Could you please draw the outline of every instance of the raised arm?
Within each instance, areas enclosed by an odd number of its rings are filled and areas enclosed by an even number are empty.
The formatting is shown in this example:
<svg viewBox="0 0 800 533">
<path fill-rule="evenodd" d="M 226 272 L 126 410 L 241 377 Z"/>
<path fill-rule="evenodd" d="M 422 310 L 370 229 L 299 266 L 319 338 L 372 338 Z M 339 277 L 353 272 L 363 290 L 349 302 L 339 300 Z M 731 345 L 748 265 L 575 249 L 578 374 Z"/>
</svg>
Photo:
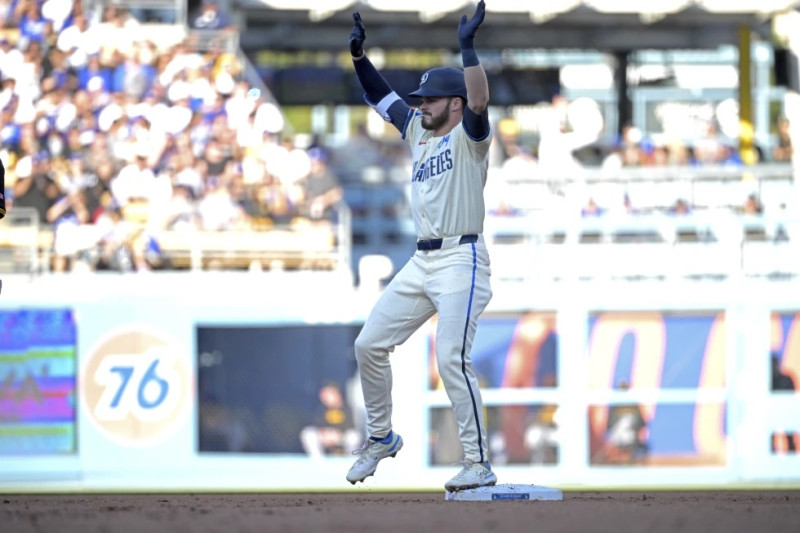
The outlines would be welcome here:
<svg viewBox="0 0 800 533">
<path fill-rule="evenodd" d="M 369 60 L 364 51 L 363 46 L 366 36 L 365 26 L 359 12 L 353 13 L 354 25 L 349 37 L 349 47 L 356 74 L 365 93 L 364 97 L 366 102 L 376 110 L 385 120 L 390 121 L 402 134 L 407 119 L 410 114 L 410 107 L 396 94 L 388 83 Z"/>
<path fill-rule="evenodd" d="M 467 96 L 467 105 L 464 111 L 462 122 L 466 132 L 475 140 L 484 140 L 490 133 L 488 113 L 489 93 L 488 82 L 485 71 L 480 63 L 474 48 L 474 37 L 485 16 L 485 2 L 480 0 L 472 17 L 468 20 L 465 14 L 461 17 L 458 29 L 458 37 L 461 50 Z"/>
<path fill-rule="evenodd" d="M 467 91 L 468 107 L 476 114 L 481 115 L 489 105 L 489 89 L 486 74 L 480 63 L 474 47 L 474 37 L 485 16 L 485 0 L 480 0 L 472 17 L 468 20 L 466 15 L 462 16 L 458 29 L 458 37 L 461 50 Z"/>
</svg>

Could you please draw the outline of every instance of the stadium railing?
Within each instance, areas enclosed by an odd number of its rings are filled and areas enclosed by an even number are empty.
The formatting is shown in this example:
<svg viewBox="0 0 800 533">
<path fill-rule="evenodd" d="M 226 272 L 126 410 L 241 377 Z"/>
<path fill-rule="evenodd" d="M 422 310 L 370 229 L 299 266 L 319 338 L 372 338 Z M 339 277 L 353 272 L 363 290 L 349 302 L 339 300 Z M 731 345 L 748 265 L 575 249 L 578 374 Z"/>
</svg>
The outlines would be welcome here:
<svg viewBox="0 0 800 533">
<path fill-rule="evenodd" d="M 39 222 L 39 214 L 35 208 L 27 207 L 10 208 L 0 226 L 0 271 L 7 273 L 39 273 L 49 262 L 50 251 L 52 247 L 52 232 L 43 230 Z"/>
<path fill-rule="evenodd" d="M 511 216 L 489 216 L 484 233 L 492 253 L 494 276 L 510 280 L 549 279 L 625 279 L 695 277 L 718 279 L 735 276 L 788 277 L 800 275 L 800 196 L 790 165 L 765 164 L 751 167 L 676 167 L 624 169 L 609 175 L 598 169 L 588 169 L 580 176 L 509 180 L 507 191 L 516 208 Z M 595 198 L 601 206 L 606 200 L 617 207 L 593 216 L 583 216 L 577 203 L 564 200 L 571 197 L 580 199 Z M 745 213 L 742 206 L 749 195 L 753 195 L 765 206 L 762 213 Z M 673 213 L 671 208 L 677 199 L 686 200 L 691 207 L 688 213 Z"/>
<path fill-rule="evenodd" d="M 345 204 L 337 206 L 337 219 L 336 223 L 326 220 L 316 221 L 301 219 L 289 225 L 271 225 L 266 228 L 253 230 L 183 231 L 160 231 L 156 238 L 164 260 L 174 269 L 204 270 L 281 269 L 306 270 L 330 270 L 350 268 L 351 241 L 350 232 L 350 210 Z"/>
</svg>

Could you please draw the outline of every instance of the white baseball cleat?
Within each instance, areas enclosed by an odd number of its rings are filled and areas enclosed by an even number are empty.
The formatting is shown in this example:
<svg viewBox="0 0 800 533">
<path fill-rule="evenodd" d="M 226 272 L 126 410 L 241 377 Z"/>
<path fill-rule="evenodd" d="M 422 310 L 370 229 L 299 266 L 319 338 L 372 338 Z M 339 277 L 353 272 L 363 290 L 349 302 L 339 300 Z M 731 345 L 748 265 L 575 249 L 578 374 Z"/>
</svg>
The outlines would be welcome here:
<svg viewBox="0 0 800 533">
<path fill-rule="evenodd" d="M 358 451 L 355 452 L 359 457 L 350 469 L 346 477 L 348 481 L 354 484 L 358 481 L 364 481 L 367 477 L 371 476 L 375 473 L 378 463 L 383 459 L 387 457 L 395 457 L 397 453 L 403 446 L 403 440 L 399 434 L 393 432 L 387 437 L 388 442 L 367 439 Z"/>
<path fill-rule="evenodd" d="M 458 474 L 448 481 L 445 485 L 446 490 L 451 492 L 475 488 L 485 486 L 491 486 L 497 484 L 497 477 L 492 471 L 488 461 L 482 463 L 466 460 L 461 463 L 464 467 Z"/>
</svg>

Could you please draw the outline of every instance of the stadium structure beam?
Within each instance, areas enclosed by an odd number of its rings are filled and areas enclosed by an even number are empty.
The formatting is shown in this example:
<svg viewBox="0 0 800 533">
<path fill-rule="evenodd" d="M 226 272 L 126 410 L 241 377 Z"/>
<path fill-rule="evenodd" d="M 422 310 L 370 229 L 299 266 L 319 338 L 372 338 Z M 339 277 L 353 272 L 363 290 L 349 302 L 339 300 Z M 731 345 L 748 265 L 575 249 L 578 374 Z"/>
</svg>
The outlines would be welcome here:
<svg viewBox="0 0 800 533">
<path fill-rule="evenodd" d="M 556 12 L 543 19 L 532 19 L 528 10 L 491 13 L 492 23 L 482 28 L 481 47 L 497 49 L 520 49 L 533 48 L 556 49 L 571 48 L 602 51 L 654 49 L 713 49 L 723 45 L 738 45 L 740 27 L 746 26 L 767 38 L 771 31 L 770 14 L 760 12 L 755 2 L 751 11 L 710 12 L 693 2 L 687 3 L 685 9 L 678 9 L 680 2 L 669 2 L 660 7 L 666 11 L 653 18 L 631 10 L 623 12 L 602 12 L 592 8 L 593 3 L 577 2 L 575 7 L 564 12 Z M 368 2 L 357 2 L 341 10 L 333 10 L 322 20 L 316 20 L 307 9 L 270 9 L 258 0 L 236 0 L 235 7 L 243 22 L 241 43 L 245 49 L 341 51 L 346 48 L 346 40 L 352 26 L 352 11 L 359 10 L 367 24 L 370 46 L 397 49 L 454 49 L 454 30 L 464 9 L 440 13 L 422 23 L 418 11 L 388 11 L 371 9 Z"/>
</svg>

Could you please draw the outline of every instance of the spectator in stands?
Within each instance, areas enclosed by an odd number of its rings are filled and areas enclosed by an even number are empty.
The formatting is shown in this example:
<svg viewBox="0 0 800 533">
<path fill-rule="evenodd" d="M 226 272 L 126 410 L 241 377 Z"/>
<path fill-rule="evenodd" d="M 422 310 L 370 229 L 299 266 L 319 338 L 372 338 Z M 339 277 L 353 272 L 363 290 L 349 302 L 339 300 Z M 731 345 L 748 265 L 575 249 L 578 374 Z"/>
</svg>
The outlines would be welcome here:
<svg viewBox="0 0 800 533">
<path fill-rule="evenodd" d="M 247 125 L 248 119 L 252 115 L 256 107 L 256 101 L 248 95 L 250 86 L 246 81 L 239 81 L 231 94 L 222 105 L 222 109 L 227 119 L 227 125 L 228 131 L 237 131 Z"/>
<path fill-rule="evenodd" d="M 702 165 L 716 164 L 722 159 L 724 146 L 722 140 L 719 135 L 716 124 L 711 121 L 706 127 L 704 135 L 695 141 L 693 148 L 695 162 Z"/>
<path fill-rule="evenodd" d="M 260 217 L 267 217 L 273 224 L 280 225 L 289 225 L 299 214 L 299 208 L 294 202 L 294 197 L 288 193 L 287 187 L 274 177 L 256 188 L 254 197 L 255 203 L 254 212 Z"/>
<path fill-rule="evenodd" d="M 199 30 L 222 30 L 232 28 L 232 24 L 228 17 L 221 9 L 217 0 L 203 0 L 199 11 L 191 21 L 191 28 Z"/>
<path fill-rule="evenodd" d="M 210 138 L 203 152 L 201 160 L 201 167 L 205 176 L 206 187 L 214 187 L 226 171 L 227 167 L 233 162 L 233 158 L 228 149 L 220 141 L 215 138 Z"/>
<path fill-rule="evenodd" d="M 742 207 L 741 212 L 747 215 L 761 215 L 763 212 L 763 206 L 760 200 L 754 192 L 753 194 L 748 195 Z"/>
<path fill-rule="evenodd" d="M 311 169 L 311 163 L 307 151 L 296 146 L 292 138 L 285 136 L 280 140 L 280 144 L 271 148 L 265 160 L 267 165 L 267 171 L 272 174 L 282 183 L 287 187 L 287 192 L 293 197 L 295 192 L 299 192 L 291 187 L 307 175 Z"/>
<path fill-rule="evenodd" d="M 12 27 L 13 23 L 13 13 L 15 1 L 13 0 L 0 0 L 0 28 L 7 28 Z"/>
<path fill-rule="evenodd" d="M 14 79 L 14 74 L 15 70 L 23 61 L 23 55 L 21 50 L 4 35 L 0 36 L 0 71 L 3 75 L 3 79 Z"/>
<path fill-rule="evenodd" d="M 111 70 L 102 64 L 98 52 L 87 56 L 86 64 L 77 68 L 77 84 L 79 89 L 88 90 L 91 81 L 97 79 L 100 81 L 93 82 L 93 87 L 97 87 L 98 83 L 103 90 L 109 91 L 111 87 Z"/>
<path fill-rule="evenodd" d="M 339 181 L 327 165 L 327 154 L 319 148 L 309 150 L 309 156 L 311 164 L 311 169 L 307 177 L 300 181 L 299 185 L 303 188 L 304 206 L 304 213 L 313 220 L 323 219 L 334 221 L 336 216 L 336 206 L 343 200 L 343 191 Z"/>
<path fill-rule="evenodd" d="M 96 265 L 97 270 L 112 270 L 122 272 L 130 272 L 134 270 L 133 247 L 133 242 L 140 230 L 136 228 L 130 222 L 126 221 L 120 208 L 112 203 L 96 221 L 99 238 L 98 247 L 98 259 Z"/>
<path fill-rule="evenodd" d="M 191 188 L 183 185 L 175 185 L 172 190 L 173 192 L 172 198 L 164 210 L 163 215 L 160 219 L 162 229 L 176 231 L 193 231 L 201 229 L 201 220 L 195 204 L 195 200 Z"/>
<path fill-rule="evenodd" d="M 677 198 L 673 204 L 669 209 L 669 213 L 673 215 L 683 215 L 688 214 L 692 211 L 687 201 L 683 198 Z"/>
<path fill-rule="evenodd" d="M 666 149 L 667 151 L 667 164 L 677 166 L 685 166 L 693 164 L 691 149 L 680 139 L 671 139 L 667 141 Z"/>
<path fill-rule="evenodd" d="M 138 145 L 133 160 L 123 167 L 115 178 L 110 183 L 112 194 L 117 204 L 123 209 L 130 204 L 139 204 L 138 207 L 145 207 L 154 193 L 155 176 L 152 170 L 148 165 L 148 158 L 151 152 L 146 145 Z"/>
<path fill-rule="evenodd" d="M 162 211 L 170 201 L 173 195 L 173 186 L 175 174 L 175 168 L 170 162 L 162 168 L 158 168 L 154 163 L 149 166 L 154 170 L 154 182 L 150 194 L 149 201 L 151 214 L 154 211 Z"/>
<path fill-rule="evenodd" d="M 311 423 L 303 428 L 300 433 L 300 438 L 304 451 L 311 457 L 317 458 L 329 455 L 347 455 L 357 449 L 361 441 L 361 433 L 356 429 L 352 411 L 345 398 L 341 387 L 336 382 L 329 382 L 322 385 L 319 391 L 319 404 L 315 412 Z"/>
<path fill-rule="evenodd" d="M 558 460 L 559 433 L 557 420 L 558 416 L 558 405 L 550 403 L 532 407 L 528 422 L 525 429 L 524 438 L 524 443 L 530 451 L 530 464 L 555 464 Z"/>
<path fill-rule="evenodd" d="M 44 19 L 41 14 L 38 2 L 34 0 L 21 0 L 20 3 L 24 5 L 21 16 L 19 18 L 20 40 L 25 46 L 32 42 L 42 43 L 46 43 L 52 34 L 53 28 L 52 23 Z"/>
<path fill-rule="evenodd" d="M 42 63 L 41 82 L 42 90 L 46 93 L 55 89 L 63 90 L 67 88 L 67 83 L 71 84 L 75 78 L 74 74 L 68 66 L 64 52 L 57 48 L 53 47 L 48 52 Z"/>
<path fill-rule="evenodd" d="M 90 213 L 87 207 L 85 193 L 81 188 L 73 187 L 60 197 L 47 211 L 47 221 L 53 225 L 54 235 L 52 270 L 56 272 L 65 272 L 71 269 L 78 258 L 78 254 L 92 248 L 96 243 L 91 232 L 82 231 L 78 228 L 90 221 Z"/>
<path fill-rule="evenodd" d="M 570 103 L 564 95 L 557 94 L 552 97 L 551 106 L 542 109 L 539 125 L 539 140 L 537 155 L 540 172 L 545 179 L 561 179 L 570 177 L 584 166 L 581 160 L 576 156 L 577 152 L 595 143 L 602 131 L 602 117 L 595 103 L 581 100 L 582 110 L 579 121 L 572 121 L 576 114 L 570 111 Z"/>
<path fill-rule="evenodd" d="M 636 167 L 649 165 L 653 163 L 657 156 L 655 153 L 655 145 L 648 139 L 644 135 L 640 129 L 629 124 L 624 127 L 621 134 L 609 153 L 603 159 L 600 166 L 610 175 L 624 167 Z"/>
<path fill-rule="evenodd" d="M 77 135 L 73 134 L 68 137 L 68 145 L 71 145 L 73 135 L 77 136 L 80 145 L 83 146 L 83 152 L 87 167 L 92 168 L 96 168 L 101 161 L 110 160 L 116 161 L 114 152 L 109 144 L 108 137 L 104 132 L 97 132 L 87 136 L 80 130 L 75 128 Z M 79 150 L 76 145 L 75 150 Z"/>
<path fill-rule="evenodd" d="M 199 199 L 203 194 L 205 189 L 204 176 L 199 169 L 194 155 L 190 149 L 181 143 L 183 137 L 178 139 L 178 147 L 173 160 L 176 174 L 173 184 L 187 187 L 190 191 L 194 199 Z"/>
<path fill-rule="evenodd" d="M 784 116 L 778 120 L 777 127 L 777 143 L 773 150 L 773 159 L 778 162 L 788 162 L 792 160 L 793 152 L 793 148 L 790 133 L 790 123 Z"/>
<path fill-rule="evenodd" d="M 110 159 L 102 159 L 97 162 L 96 166 L 87 168 L 87 180 L 84 188 L 86 200 L 87 210 L 89 211 L 91 223 L 96 223 L 97 219 L 111 202 L 113 197 L 110 184 L 115 174 L 115 170 L 114 165 Z"/>
<path fill-rule="evenodd" d="M 32 207 L 38 212 L 40 225 L 46 226 L 52 221 L 47 218 L 48 211 L 62 194 L 58 186 L 52 177 L 49 155 L 44 151 L 31 156 L 31 173 L 27 176 L 18 176 L 13 189 L 14 207 Z"/>
<path fill-rule="evenodd" d="M 14 121 L 13 117 L 14 113 L 14 106 L 10 104 L 3 107 L 0 113 L 0 124 L 3 124 L 0 128 L 0 140 L 2 140 L 2 146 L 19 154 L 19 145 L 22 133 L 22 129 L 20 125 Z M 9 86 L 4 79 L 4 87 Z M 5 88 L 3 92 L 5 93 Z"/>
<path fill-rule="evenodd" d="M 90 30 L 89 22 L 85 14 L 81 13 L 75 13 L 72 24 L 59 33 L 56 42 L 56 46 L 66 54 L 68 64 L 73 68 L 78 69 L 86 65 L 90 56 L 98 54 L 102 44 L 92 37 Z"/>
<path fill-rule="evenodd" d="M 37 41 L 31 41 L 22 48 L 22 62 L 12 65 L 11 70 L 2 74 L 16 78 L 16 93 L 19 97 L 19 103 L 15 115 L 15 120 L 22 123 L 27 122 L 30 118 L 28 114 L 32 112 L 35 106 L 35 102 L 41 97 L 43 92 L 40 82 L 43 56 L 41 43 Z"/>
<path fill-rule="evenodd" d="M 218 177 L 214 182 L 210 182 L 205 194 L 199 202 L 197 207 L 203 230 L 217 231 L 248 228 L 248 218 L 244 209 L 232 195 L 230 189 L 233 181 L 242 178 L 226 170 L 226 173 Z"/>
<path fill-rule="evenodd" d="M 643 414 L 641 406 L 634 402 L 622 404 L 615 404 L 609 407 L 606 436 L 605 459 L 611 462 L 633 463 L 638 462 L 645 458 L 649 452 L 648 435 L 648 423 Z M 621 391 L 630 390 L 627 381 L 623 380 L 617 384 L 617 389 Z"/>
<path fill-rule="evenodd" d="M 519 144 L 510 144 L 505 147 L 506 157 L 501 166 L 505 180 L 530 180 L 536 178 L 539 166 L 537 158 L 526 148 Z"/>
<path fill-rule="evenodd" d="M 739 148 L 730 142 L 725 143 L 721 143 L 719 150 L 718 163 L 724 165 L 737 166 L 741 166 L 744 164 L 740 154 Z"/>
<path fill-rule="evenodd" d="M 594 198 L 595 197 L 590 196 L 587 200 L 585 205 L 581 208 L 581 217 L 596 217 L 600 216 L 605 213 L 605 209 L 599 206 Z"/>
<path fill-rule="evenodd" d="M 81 153 L 77 153 L 67 158 L 58 157 L 59 164 L 55 170 L 55 176 L 60 187 L 63 191 L 67 191 L 87 188 L 94 180 L 92 174 L 87 170 L 83 159 Z"/>
</svg>

